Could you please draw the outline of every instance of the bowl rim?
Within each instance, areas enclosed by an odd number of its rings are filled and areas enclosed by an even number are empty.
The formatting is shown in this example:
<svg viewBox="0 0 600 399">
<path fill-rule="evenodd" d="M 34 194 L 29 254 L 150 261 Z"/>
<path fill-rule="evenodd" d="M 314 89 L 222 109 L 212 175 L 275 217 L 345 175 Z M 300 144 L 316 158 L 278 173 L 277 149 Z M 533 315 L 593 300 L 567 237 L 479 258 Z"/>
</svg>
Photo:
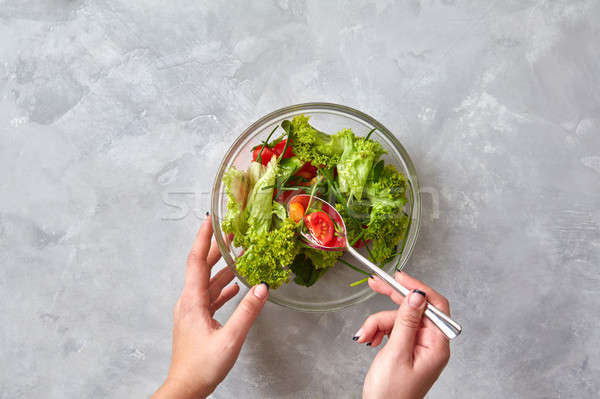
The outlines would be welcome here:
<svg viewBox="0 0 600 399">
<path fill-rule="evenodd" d="M 403 270 L 412 254 L 420 232 L 421 205 L 420 188 L 415 167 L 407 151 L 393 133 L 378 121 L 366 113 L 345 105 L 327 102 L 306 102 L 280 108 L 265 115 L 257 120 L 245 129 L 230 146 L 220 164 L 212 185 L 211 196 L 211 217 L 215 238 L 227 265 L 244 285 L 251 288 L 244 279 L 239 276 L 235 267 L 235 261 L 230 255 L 229 251 L 224 241 L 220 223 L 216 216 L 216 211 L 218 207 L 219 196 L 217 190 L 222 181 L 226 166 L 230 161 L 237 147 L 251 134 L 259 127 L 286 114 L 295 113 L 302 111 L 332 111 L 354 117 L 374 127 L 389 140 L 400 154 L 408 172 L 407 179 L 411 188 L 409 192 L 412 204 L 410 216 L 410 226 L 404 242 L 400 263 L 389 268 L 386 272 Z M 374 296 L 375 292 L 371 291 L 365 295 L 346 303 L 332 305 L 326 308 L 316 308 L 297 306 L 291 303 L 282 301 L 269 295 L 268 300 L 281 306 L 299 311 L 320 313 L 340 310 L 366 301 Z M 406 256 L 402 259 L 404 252 Z"/>
</svg>

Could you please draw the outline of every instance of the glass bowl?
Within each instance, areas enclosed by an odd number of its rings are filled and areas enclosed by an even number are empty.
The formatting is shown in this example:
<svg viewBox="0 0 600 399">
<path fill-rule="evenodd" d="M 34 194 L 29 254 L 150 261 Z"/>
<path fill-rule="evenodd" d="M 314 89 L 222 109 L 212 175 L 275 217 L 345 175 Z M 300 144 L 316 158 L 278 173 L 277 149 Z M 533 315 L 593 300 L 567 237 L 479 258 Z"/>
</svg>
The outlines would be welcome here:
<svg viewBox="0 0 600 399">
<path fill-rule="evenodd" d="M 387 152 L 382 158 L 388 163 L 392 164 L 405 175 L 409 183 L 408 201 L 404 210 L 409 216 L 410 223 L 408 233 L 400 244 L 401 254 L 383 267 L 388 273 L 393 273 L 394 269 L 403 270 L 413 250 L 418 234 L 420 221 L 421 205 L 419 186 L 414 166 L 407 152 L 394 135 L 378 121 L 364 113 L 346 106 L 329 103 L 305 103 L 279 109 L 261 118 L 246 129 L 231 146 L 220 165 L 211 194 L 211 210 L 215 237 L 225 261 L 236 272 L 234 259 L 241 254 L 242 249 L 234 247 L 224 235 L 221 229 L 221 222 L 227 210 L 227 199 L 222 179 L 225 172 L 232 165 L 242 170 L 246 170 L 251 162 L 251 148 L 257 145 L 266 138 L 273 128 L 284 120 L 302 114 L 310 117 L 310 123 L 318 130 L 329 133 L 334 133 L 344 128 L 350 128 L 358 136 L 366 136 L 371 129 L 376 128 L 371 138 L 379 142 Z M 340 262 L 331 269 L 311 287 L 299 286 L 292 282 L 270 292 L 269 301 L 296 310 L 316 312 L 335 311 L 365 301 L 375 294 L 366 284 L 350 288 L 349 284 L 365 277 Z M 346 253 L 343 259 L 359 266 L 359 263 Z M 248 286 L 247 282 L 236 273 L 241 282 Z"/>
</svg>

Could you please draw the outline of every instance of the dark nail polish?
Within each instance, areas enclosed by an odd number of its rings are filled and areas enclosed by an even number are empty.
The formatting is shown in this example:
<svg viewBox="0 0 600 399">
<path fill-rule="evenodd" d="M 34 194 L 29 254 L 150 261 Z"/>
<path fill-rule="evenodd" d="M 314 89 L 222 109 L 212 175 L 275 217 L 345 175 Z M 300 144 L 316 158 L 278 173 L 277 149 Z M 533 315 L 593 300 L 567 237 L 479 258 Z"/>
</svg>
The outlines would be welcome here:
<svg viewBox="0 0 600 399">
<path fill-rule="evenodd" d="M 413 292 L 416 293 L 417 293 L 425 297 L 426 297 L 426 293 L 420 290 L 416 289 L 414 289 Z"/>
<path fill-rule="evenodd" d="M 369 342 L 365 345 L 370 346 L 371 346 L 371 344 L 373 343 Z"/>
<path fill-rule="evenodd" d="M 360 338 L 358 336 L 354 336 L 352 339 L 354 341 L 356 341 Z"/>
<path fill-rule="evenodd" d="M 261 282 L 263 285 L 264 283 L 267 288 L 269 291 L 270 287 L 269 284 L 263 281 Z"/>
<path fill-rule="evenodd" d="M 369 278 L 372 279 L 374 279 L 375 275 L 374 274 L 370 274 Z"/>
<path fill-rule="evenodd" d="M 207 211 L 206 214 L 207 217 L 209 215 L 209 211 Z"/>
</svg>

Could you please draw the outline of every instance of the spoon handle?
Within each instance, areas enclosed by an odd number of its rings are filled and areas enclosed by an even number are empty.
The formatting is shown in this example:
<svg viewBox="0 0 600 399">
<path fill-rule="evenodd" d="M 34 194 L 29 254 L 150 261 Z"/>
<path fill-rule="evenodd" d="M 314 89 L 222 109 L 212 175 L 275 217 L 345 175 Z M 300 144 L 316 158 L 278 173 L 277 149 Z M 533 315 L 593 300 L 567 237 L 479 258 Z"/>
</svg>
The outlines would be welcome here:
<svg viewBox="0 0 600 399">
<path fill-rule="evenodd" d="M 425 316 L 429 318 L 449 339 L 453 339 L 461 333 L 462 327 L 443 312 L 428 302 L 425 312 Z M 411 291 L 398 282 L 392 277 L 376 265 L 368 260 L 348 244 L 347 249 L 354 257 L 374 272 L 378 276 L 403 296 L 407 296 Z"/>
</svg>

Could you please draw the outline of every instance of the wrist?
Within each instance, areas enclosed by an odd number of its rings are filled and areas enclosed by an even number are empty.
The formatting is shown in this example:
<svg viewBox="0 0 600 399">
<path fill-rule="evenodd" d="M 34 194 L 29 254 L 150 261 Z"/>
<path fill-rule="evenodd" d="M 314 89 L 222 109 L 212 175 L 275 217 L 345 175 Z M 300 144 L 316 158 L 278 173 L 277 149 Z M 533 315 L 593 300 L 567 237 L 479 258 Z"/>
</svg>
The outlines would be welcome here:
<svg viewBox="0 0 600 399">
<path fill-rule="evenodd" d="M 152 399 L 205 399 L 213 390 L 208 389 L 203 386 L 193 388 L 189 386 L 182 380 L 170 377 L 168 377 L 163 384 L 155 393 L 152 397 Z"/>
</svg>

